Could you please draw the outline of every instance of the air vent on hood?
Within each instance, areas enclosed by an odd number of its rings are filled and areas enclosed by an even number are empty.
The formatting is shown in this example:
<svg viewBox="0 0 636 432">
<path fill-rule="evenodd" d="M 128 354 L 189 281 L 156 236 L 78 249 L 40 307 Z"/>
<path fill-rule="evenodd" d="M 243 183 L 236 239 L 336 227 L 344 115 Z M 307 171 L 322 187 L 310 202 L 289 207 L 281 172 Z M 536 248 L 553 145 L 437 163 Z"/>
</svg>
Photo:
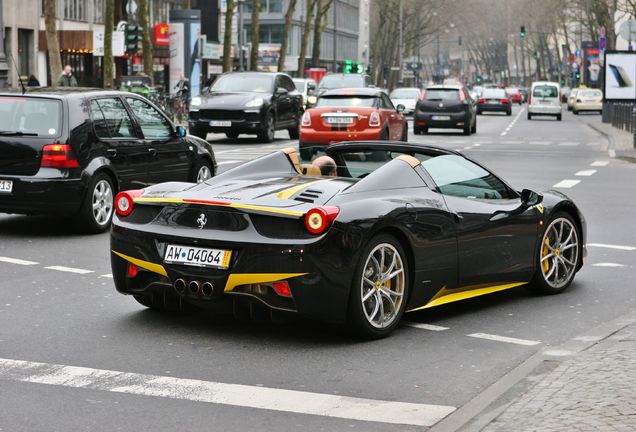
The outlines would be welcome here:
<svg viewBox="0 0 636 432">
<path fill-rule="evenodd" d="M 309 203 L 314 203 L 316 199 L 317 199 L 322 195 L 323 191 L 316 190 L 310 189 L 306 189 L 297 195 L 294 199 L 298 201 Z"/>
</svg>

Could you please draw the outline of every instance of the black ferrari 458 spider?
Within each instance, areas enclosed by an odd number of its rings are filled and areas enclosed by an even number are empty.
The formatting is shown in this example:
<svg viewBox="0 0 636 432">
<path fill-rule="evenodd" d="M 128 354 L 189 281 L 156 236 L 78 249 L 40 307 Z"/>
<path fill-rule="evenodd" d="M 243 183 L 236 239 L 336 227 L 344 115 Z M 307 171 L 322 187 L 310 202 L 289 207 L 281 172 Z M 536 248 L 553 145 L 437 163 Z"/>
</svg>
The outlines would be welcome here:
<svg viewBox="0 0 636 432">
<path fill-rule="evenodd" d="M 133 296 L 142 305 L 159 310 L 176 310 L 191 306 L 232 306 L 236 313 L 259 317 L 268 314 L 290 313 L 332 322 L 347 322 L 366 338 L 384 337 L 396 327 L 404 313 L 524 285 L 547 294 L 562 292 L 572 281 L 585 256 L 586 221 L 574 202 L 555 190 L 541 194 L 528 190 L 519 192 L 475 161 L 450 150 L 416 144 L 384 142 L 350 142 L 332 145 L 325 150 L 337 163 L 337 176 L 324 176 L 312 165 L 301 165 L 295 149 L 279 151 L 244 164 L 199 184 L 175 182 L 159 184 L 143 190 L 123 191 L 116 198 L 116 214 L 111 233 L 111 261 L 116 290 Z"/>
</svg>

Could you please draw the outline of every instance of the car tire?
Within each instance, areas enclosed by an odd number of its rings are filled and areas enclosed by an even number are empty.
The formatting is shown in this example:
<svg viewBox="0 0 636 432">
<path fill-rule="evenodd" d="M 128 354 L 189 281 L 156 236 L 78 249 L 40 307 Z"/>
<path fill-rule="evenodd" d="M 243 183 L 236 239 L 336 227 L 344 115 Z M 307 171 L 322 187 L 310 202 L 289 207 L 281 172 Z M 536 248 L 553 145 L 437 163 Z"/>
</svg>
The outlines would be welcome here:
<svg viewBox="0 0 636 432">
<path fill-rule="evenodd" d="M 579 226 L 569 214 L 564 212 L 557 212 L 545 225 L 538 250 L 535 254 L 535 262 L 536 268 L 534 276 L 528 287 L 531 291 L 544 294 L 557 294 L 564 291 L 571 283 L 580 266 L 582 258 L 582 246 L 580 230 Z M 559 270 L 565 273 L 565 277 L 559 279 Z M 564 246 L 569 256 L 565 254 Z M 556 244 L 556 248 L 551 247 Z"/>
<path fill-rule="evenodd" d="M 482 111 L 481 110 L 477 110 L 477 115 L 482 115 Z"/>
<path fill-rule="evenodd" d="M 401 140 L 403 142 L 408 142 L 408 127 L 405 121 L 405 126 L 404 124 Z"/>
<path fill-rule="evenodd" d="M 293 127 L 288 129 L 289 138 L 292 140 L 298 140 L 300 136 L 300 124 L 298 123 Z"/>
<path fill-rule="evenodd" d="M 196 183 L 201 183 L 213 177 L 214 173 L 211 163 L 206 159 L 201 159 L 196 162 L 192 171 L 191 182 Z"/>
<path fill-rule="evenodd" d="M 463 135 L 467 135 L 467 136 L 471 135 L 471 127 L 469 123 L 468 125 L 463 128 Z"/>
<path fill-rule="evenodd" d="M 262 126 L 262 130 L 258 133 L 258 137 L 259 141 L 266 143 L 270 143 L 274 141 L 275 127 L 275 121 L 273 113 L 270 110 L 266 115 L 265 120 Z"/>
<path fill-rule="evenodd" d="M 389 135 L 388 128 L 384 128 L 381 133 L 379 139 L 381 141 L 388 141 L 389 139 Z"/>
<path fill-rule="evenodd" d="M 471 133 L 475 134 L 476 132 L 477 134 L 477 121 L 476 118 L 474 124 L 471 129 Z"/>
<path fill-rule="evenodd" d="M 420 131 L 422 132 L 419 132 L 423 135 L 424 135 L 428 134 L 429 130 L 428 131 L 428 127 L 422 127 Z"/>
<path fill-rule="evenodd" d="M 573 107 L 569 106 L 567 108 L 568 111 L 573 111 Z"/>
<path fill-rule="evenodd" d="M 109 227 L 114 213 L 114 200 L 116 193 L 112 178 L 104 172 L 95 174 L 89 183 L 80 209 L 75 217 L 77 225 L 84 231 L 90 233 L 98 233 L 106 231 Z"/>
<path fill-rule="evenodd" d="M 382 234 L 372 238 L 365 248 L 356 267 L 351 288 L 348 319 L 350 328 L 358 335 L 366 339 L 377 339 L 385 337 L 397 327 L 404 312 L 409 297 L 410 283 L 408 263 L 408 259 L 400 242 L 392 236 L 387 234 Z M 391 255 L 390 264 L 377 261 L 383 256 Z M 392 307 L 392 311 L 387 312 L 384 305 Z"/>
<path fill-rule="evenodd" d="M 314 149 L 310 146 L 305 146 L 300 140 L 299 142 L 299 152 L 301 161 L 305 161 L 310 162 L 314 154 Z"/>
<path fill-rule="evenodd" d="M 506 114 L 507 116 L 511 116 L 512 115 L 512 111 L 510 110 L 506 112 Z"/>
<path fill-rule="evenodd" d="M 556 116 L 556 120 L 558 121 L 562 121 L 562 116 L 563 115 L 559 114 L 557 115 Z"/>
<path fill-rule="evenodd" d="M 240 133 L 234 132 L 226 132 L 225 134 L 228 139 L 235 140 L 238 138 L 239 134 Z"/>
<path fill-rule="evenodd" d="M 421 129 L 418 127 L 414 126 L 413 130 L 414 134 L 414 135 L 418 135 L 421 134 Z"/>
<path fill-rule="evenodd" d="M 532 115 L 528 112 L 527 116 L 527 120 L 532 120 Z"/>
<path fill-rule="evenodd" d="M 579 111 L 574 109 L 572 111 L 574 115 L 578 115 L 579 113 Z"/>
</svg>

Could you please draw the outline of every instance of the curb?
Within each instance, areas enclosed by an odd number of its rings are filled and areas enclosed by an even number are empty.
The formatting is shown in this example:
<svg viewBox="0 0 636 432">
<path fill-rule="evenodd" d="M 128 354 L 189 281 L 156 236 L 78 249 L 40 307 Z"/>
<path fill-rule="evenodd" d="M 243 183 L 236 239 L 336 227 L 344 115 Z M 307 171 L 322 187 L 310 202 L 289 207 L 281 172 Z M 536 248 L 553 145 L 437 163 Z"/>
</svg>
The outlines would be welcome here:
<svg viewBox="0 0 636 432">
<path fill-rule="evenodd" d="M 476 432 L 481 430 L 498 417 L 515 399 L 537 383 L 546 372 L 554 368 L 560 363 L 573 357 L 605 340 L 626 327 L 636 323 L 636 311 L 602 324 L 556 347 L 545 347 L 534 354 L 490 386 L 484 391 L 431 428 L 428 432 L 452 432 L 460 430 L 464 432 Z"/>
</svg>

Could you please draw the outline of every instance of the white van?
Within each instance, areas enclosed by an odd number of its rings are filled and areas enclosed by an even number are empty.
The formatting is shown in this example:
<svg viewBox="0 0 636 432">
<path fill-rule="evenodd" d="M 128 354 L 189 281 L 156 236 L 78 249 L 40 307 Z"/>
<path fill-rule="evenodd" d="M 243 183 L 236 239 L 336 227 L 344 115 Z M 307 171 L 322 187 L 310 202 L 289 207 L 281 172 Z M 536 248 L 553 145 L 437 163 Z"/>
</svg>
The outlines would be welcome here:
<svg viewBox="0 0 636 432">
<path fill-rule="evenodd" d="M 562 118 L 562 108 L 560 96 L 560 86 L 557 82 L 539 81 L 532 84 L 530 95 L 530 101 L 528 107 L 528 112 L 527 116 L 528 120 L 531 120 L 533 116 L 554 116 L 560 122 Z"/>
</svg>

